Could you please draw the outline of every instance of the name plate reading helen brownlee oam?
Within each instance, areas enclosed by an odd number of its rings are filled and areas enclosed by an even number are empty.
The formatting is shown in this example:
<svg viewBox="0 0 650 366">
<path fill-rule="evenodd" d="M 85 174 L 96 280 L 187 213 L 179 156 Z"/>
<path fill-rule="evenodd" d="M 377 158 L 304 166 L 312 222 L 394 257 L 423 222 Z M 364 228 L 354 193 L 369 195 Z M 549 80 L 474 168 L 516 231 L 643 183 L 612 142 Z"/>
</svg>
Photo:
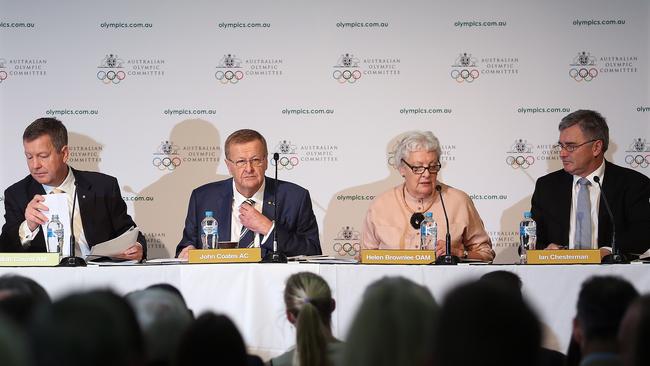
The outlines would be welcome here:
<svg viewBox="0 0 650 366">
<path fill-rule="evenodd" d="M 527 260 L 528 264 L 601 264 L 600 250 L 596 249 L 588 249 L 586 250 L 531 250 L 527 251 Z"/>
<path fill-rule="evenodd" d="M 433 263 L 435 260 L 435 252 L 430 250 L 361 250 L 361 263 L 366 264 L 416 264 L 420 265 Z"/>
<path fill-rule="evenodd" d="M 255 263 L 261 261 L 261 248 L 234 248 L 232 249 L 197 249 L 189 251 L 188 263 Z"/>
</svg>

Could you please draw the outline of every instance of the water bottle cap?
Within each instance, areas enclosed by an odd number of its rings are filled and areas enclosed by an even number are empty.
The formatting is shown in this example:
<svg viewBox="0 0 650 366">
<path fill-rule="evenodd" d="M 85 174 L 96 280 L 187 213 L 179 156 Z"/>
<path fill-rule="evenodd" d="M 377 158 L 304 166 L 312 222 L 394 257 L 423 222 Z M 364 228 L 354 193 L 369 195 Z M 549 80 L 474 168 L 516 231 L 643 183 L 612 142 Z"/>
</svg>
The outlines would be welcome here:
<svg viewBox="0 0 650 366">
<path fill-rule="evenodd" d="M 57 220 L 59 218 L 58 214 L 52 214 L 52 218 L 50 219 L 54 220 Z"/>
<path fill-rule="evenodd" d="M 425 215 L 426 218 L 432 218 L 432 212 L 426 212 Z"/>
<path fill-rule="evenodd" d="M 212 217 L 213 215 L 213 211 L 205 211 L 205 216 Z"/>
<path fill-rule="evenodd" d="M 525 211 L 524 214 L 524 218 L 532 218 L 532 213 L 529 211 Z"/>
</svg>

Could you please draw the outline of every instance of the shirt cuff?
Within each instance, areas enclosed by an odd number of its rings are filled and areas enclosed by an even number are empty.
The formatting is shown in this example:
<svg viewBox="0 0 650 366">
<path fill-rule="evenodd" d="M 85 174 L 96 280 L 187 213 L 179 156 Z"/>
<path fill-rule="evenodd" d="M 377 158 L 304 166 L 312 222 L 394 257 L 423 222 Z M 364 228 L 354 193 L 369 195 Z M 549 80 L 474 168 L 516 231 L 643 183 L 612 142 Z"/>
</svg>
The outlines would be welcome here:
<svg viewBox="0 0 650 366">
<path fill-rule="evenodd" d="M 260 246 L 264 245 L 268 240 L 269 238 L 273 237 L 273 232 L 275 227 L 275 223 L 273 220 L 272 225 L 267 235 L 263 236 L 261 243 L 260 241 Z"/>
<path fill-rule="evenodd" d="M 38 233 L 40 229 L 40 225 L 36 227 L 34 231 L 31 231 L 28 226 L 26 219 L 25 221 L 23 221 L 19 227 L 19 236 L 21 243 L 24 247 L 26 247 L 30 245 L 32 240 L 33 240 Z"/>
</svg>

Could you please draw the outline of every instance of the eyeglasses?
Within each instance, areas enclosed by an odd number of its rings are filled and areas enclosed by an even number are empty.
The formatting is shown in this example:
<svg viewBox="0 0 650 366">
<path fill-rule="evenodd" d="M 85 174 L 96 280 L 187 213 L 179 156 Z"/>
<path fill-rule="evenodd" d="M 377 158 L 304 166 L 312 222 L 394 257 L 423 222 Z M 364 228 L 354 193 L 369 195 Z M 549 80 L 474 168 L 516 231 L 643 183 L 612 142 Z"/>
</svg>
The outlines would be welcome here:
<svg viewBox="0 0 650 366">
<path fill-rule="evenodd" d="M 428 170 L 430 174 L 436 173 L 440 171 L 441 167 L 441 164 L 439 163 L 432 165 L 427 166 L 429 167 L 421 166 L 413 166 L 408 163 L 403 159 L 401 159 L 402 162 L 411 169 L 414 174 L 423 174 L 425 170 Z"/>
<path fill-rule="evenodd" d="M 252 158 L 247 160 L 245 159 L 240 159 L 235 161 L 228 159 L 227 160 L 234 164 L 237 168 L 242 168 L 246 167 L 249 163 L 254 167 L 258 167 L 262 166 L 265 160 L 266 159 L 258 158 Z"/>
<path fill-rule="evenodd" d="M 558 142 L 554 147 L 557 151 L 565 150 L 568 152 L 573 152 L 583 145 L 594 142 L 600 140 L 598 139 L 593 139 L 580 144 L 572 144 L 574 143 L 564 144 L 560 142 Z"/>
</svg>

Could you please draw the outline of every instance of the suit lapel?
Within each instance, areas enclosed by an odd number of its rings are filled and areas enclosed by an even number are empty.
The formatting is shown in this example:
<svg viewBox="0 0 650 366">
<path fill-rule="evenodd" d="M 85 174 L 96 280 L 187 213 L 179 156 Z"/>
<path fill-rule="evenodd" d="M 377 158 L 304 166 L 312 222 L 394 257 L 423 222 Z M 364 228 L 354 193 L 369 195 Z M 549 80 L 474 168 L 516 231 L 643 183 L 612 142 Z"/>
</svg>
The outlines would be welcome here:
<svg viewBox="0 0 650 366">
<path fill-rule="evenodd" d="M 231 224 L 233 196 L 233 188 L 232 177 L 227 181 L 225 189 L 217 191 L 217 201 L 213 205 L 217 208 L 215 213 L 219 224 L 219 241 L 232 241 L 231 234 Z"/>
<path fill-rule="evenodd" d="M 565 239 L 565 243 L 569 244 L 569 239 L 571 215 L 572 197 L 573 181 L 573 177 L 570 173 L 562 172 L 560 188 L 557 194 L 557 202 L 559 206 L 558 212 L 560 215 L 558 222 L 561 226 L 561 234 Z"/>
<path fill-rule="evenodd" d="M 266 177 L 265 176 L 265 181 L 264 200 L 262 208 L 262 214 L 271 220 L 275 220 L 275 202 L 274 195 L 276 180 Z M 261 238 L 263 241 L 263 236 Z"/>
<path fill-rule="evenodd" d="M 609 162 L 605 161 L 605 175 L 602 184 L 602 191 L 605 197 L 601 195 L 599 199 L 598 226 L 598 241 L 599 245 L 607 246 L 611 245 L 612 229 L 611 231 L 612 225 L 603 200 L 606 198 L 611 199 L 615 196 L 616 192 L 615 188 L 619 186 L 617 179 L 619 178 L 615 173 L 615 167 Z"/>
</svg>

